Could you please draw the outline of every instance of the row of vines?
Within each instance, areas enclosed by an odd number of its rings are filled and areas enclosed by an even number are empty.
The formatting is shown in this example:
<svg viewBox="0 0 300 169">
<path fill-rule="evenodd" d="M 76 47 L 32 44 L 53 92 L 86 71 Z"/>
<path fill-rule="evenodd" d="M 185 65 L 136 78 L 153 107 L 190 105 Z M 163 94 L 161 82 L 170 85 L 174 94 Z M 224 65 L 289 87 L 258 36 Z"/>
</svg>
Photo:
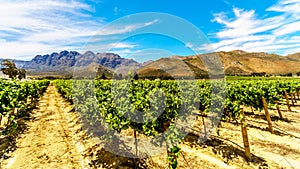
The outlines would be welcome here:
<svg viewBox="0 0 300 169">
<path fill-rule="evenodd" d="M 27 110 L 33 107 L 38 99 L 46 90 L 50 82 L 49 80 L 29 81 L 21 82 L 13 80 L 14 81 L 4 80 L 0 80 L 0 125 L 2 130 L 2 134 L 10 129 L 10 128 L 15 129 L 17 126 L 16 119 L 23 116 L 28 112 Z"/>
<path fill-rule="evenodd" d="M 291 98 L 295 97 L 299 98 L 300 80 L 284 79 L 286 80 L 230 80 L 226 82 L 220 80 L 208 81 L 195 81 L 181 80 L 177 81 L 165 80 L 147 81 L 149 80 L 118 80 L 114 81 L 106 80 L 56 80 L 54 83 L 61 94 L 68 100 L 74 104 L 76 111 L 80 113 L 81 119 L 91 128 L 95 128 L 99 129 L 99 124 L 103 128 L 101 136 L 105 136 L 109 140 L 118 140 L 115 136 L 115 131 L 118 133 L 129 128 L 134 129 L 135 143 L 137 148 L 138 141 L 136 137 L 136 133 L 153 138 L 153 143 L 158 145 L 163 142 L 166 142 L 169 165 L 170 168 L 176 168 L 180 149 L 178 143 L 184 138 L 186 129 L 193 121 L 190 117 L 195 114 L 200 115 L 207 114 L 205 115 L 215 114 L 210 117 L 214 118 L 210 124 L 215 127 L 220 119 L 229 121 L 233 120 L 239 123 L 244 120 L 241 106 L 251 107 L 252 109 L 261 110 L 268 106 L 275 106 L 280 102 L 284 101 L 284 95 L 289 94 Z M 135 156 L 138 157 L 137 150 Z"/>
</svg>

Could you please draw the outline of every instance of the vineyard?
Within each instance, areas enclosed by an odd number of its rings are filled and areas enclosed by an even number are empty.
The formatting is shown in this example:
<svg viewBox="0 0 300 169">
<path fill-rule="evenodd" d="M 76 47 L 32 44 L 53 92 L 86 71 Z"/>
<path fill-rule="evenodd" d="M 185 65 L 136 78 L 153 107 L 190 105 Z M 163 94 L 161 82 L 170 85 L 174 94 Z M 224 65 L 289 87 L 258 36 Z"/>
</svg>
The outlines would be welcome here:
<svg viewBox="0 0 300 169">
<path fill-rule="evenodd" d="M 3 130 L 1 131 L 4 132 L 10 129 L 16 129 L 17 126 L 16 119 L 26 115 L 27 111 L 32 107 L 40 96 L 44 93 L 48 86 L 50 81 L 45 80 L 41 81 L 20 82 L 12 81 L 4 81 L 0 79 L 0 101 L 1 105 L 0 110 L 0 125 Z"/>
<path fill-rule="evenodd" d="M 300 108 L 299 102 L 300 98 L 300 79 L 291 79 L 233 80 L 194 81 L 190 80 L 158 80 L 152 81 L 144 80 L 53 80 L 50 86 L 51 90 L 57 90 L 65 99 L 71 107 L 70 112 L 77 115 L 71 121 L 83 127 L 79 130 L 85 132 L 89 138 L 97 138 L 98 142 L 91 146 L 86 147 L 82 158 L 87 158 L 90 168 L 120 168 L 127 166 L 138 168 L 196 168 L 200 166 L 211 168 L 297 168 L 299 161 L 299 144 L 300 132 L 296 126 L 300 124 L 299 118 Z M 12 128 L 16 128 L 18 118 L 28 111 L 29 107 L 41 97 L 49 85 L 50 81 L 34 81 L 24 82 L 0 81 L 1 125 L 3 134 L 12 132 Z M 84 142 L 81 137 L 76 139 Z"/>
</svg>

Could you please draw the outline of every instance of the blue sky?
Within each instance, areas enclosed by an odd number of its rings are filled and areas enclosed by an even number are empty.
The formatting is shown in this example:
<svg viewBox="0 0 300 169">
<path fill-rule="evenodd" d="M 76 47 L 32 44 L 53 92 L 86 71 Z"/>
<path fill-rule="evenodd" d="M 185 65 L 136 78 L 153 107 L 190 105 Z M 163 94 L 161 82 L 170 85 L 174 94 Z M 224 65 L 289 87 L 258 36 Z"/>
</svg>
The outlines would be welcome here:
<svg viewBox="0 0 300 169">
<path fill-rule="evenodd" d="M 174 55 L 189 55 L 214 51 L 227 51 L 239 49 L 251 52 L 265 52 L 286 55 L 292 53 L 300 52 L 300 0 L 242 0 L 238 1 L 228 0 L 213 0 L 207 1 L 191 0 L 187 1 L 171 0 L 160 1 L 156 0 L 147 1 L 135 0 L 35 0 L 28 1 L 24 0 L 2 0 L 0 4 L 0 58 L 11 58 L 28 60 L 39 54 L 44 54 L 66 50 L 75 50 L 82 52 L 89 50 L 96 52 L 116 52 L 123 57 L 132 58 L 141 61 Z M 161 29 L 163 33 L 158 32 L 153 30 Z"/>
</svg>

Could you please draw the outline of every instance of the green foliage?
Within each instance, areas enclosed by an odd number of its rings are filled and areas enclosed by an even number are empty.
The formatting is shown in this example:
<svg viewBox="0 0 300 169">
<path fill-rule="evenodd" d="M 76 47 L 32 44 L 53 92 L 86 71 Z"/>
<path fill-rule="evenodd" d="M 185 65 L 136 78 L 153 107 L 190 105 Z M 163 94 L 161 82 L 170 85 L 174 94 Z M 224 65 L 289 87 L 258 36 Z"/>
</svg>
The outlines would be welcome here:
<svg viewBox="0 0 300 169">
<path fill-rule="evenodd" d="M 13 81 L 9 81 L 1 80 L 0 78 L 0 115 L 3 116 L 8 116 L 9 121 L 8 124 L 10 124 L 14 126 L 16 125 L 15 120 L 15 115 L 12 114 L 13 109 L 16 108 L 23 108 L 28 105 L 27 104 L 27 99 L 34 99 L 39 98 L 42 93 L 45 92 L 46 89 L 50 82 L 46 80 L 36 81 L 18 82 L 14 80 Z"/>
<path fill-rule="evenodd" d="M 270 80 L 262 79 L 260 80 L 238 80 L 228 81 L 225 86 L 224 81 L 204 81 L 182 80 L 175 81 L 169 80 L 157 80 L 153 81 L 145 80 L 117 80 L 113 81 L 109 80 L 73 80 L 57 80 L 53 82 L 68 101 L 73 101 L 76 109 L 90 126 L 96 126 L 100 124 L 104 124 L 108 126 L 104 132 L 108 133 L 119 132 L 131 128 L 140 133 L 146 136 L 157 136 L 164 132 L 164 136 L 152 142 L 161 144 L 161 140 L 165 140 L 170 148 L 170 155 L 167 157 L 171 168 L 176 168 L 180 148 L 172 145 L 177 145 L 184 138 L 184 132 L 174 125 L 175 120 L 181 120 L 187 123 L 187 116 L 193 111 L 197 110 L 208 113 L 216 113 L 223 112 L 223 118 L 229 118 L 239 120 L 240 116 L 240 105 L 255 107 L 255 109 L 263 109 L 261 98 L 265 97 L 269 105 L 273 105 L 276 101 L 280 100 L 284 90 L 290 92 L 294 92 L 300 88 L 299 80 Z M 167 130 L 164 127 L 165 124 L 170 124 Z"/>
<path fill-rule="evenodd" d="M 3 59 L 1 65 L 4 67 L 0 69 L 2 70 L 1 71 L 5 74 L 9 76 L 9 78 L 14 79 L 18 78 L 18 79 L 22 80 L 20 79 L 26 78 L 26 70 L 24 69 L 18 69 L 13 61 L 7 60 L 9 59 Z"/>
<path fill-rule="evenodd" d="M 18 78 L 19 80 L 27 78 L 26 77 L 26 70 L 24 69 L 18 69 Z"/>
<path fill-rule="evenodd" d="M 139 78 L 138 74 L 136 73 L 134 73 L 133 79 L 136 80 L 140 79 Z"/>
<path fill-rule="evenodd" d="M 0 70 L 5 74 L 8 75 L 10 79 L 16 78 L 19 72 L 14 62 L 7 59 L 3 59 L 1 65 L 4 67 Z"/>
<path fill-rule="evenodd" d="M 178 165 L 178 160 L 180 153 L 180 147 L 176 146 L 171 147 L 173 148 L 169 148 L 168 153 L 169 151 L 168 156 L 168 161 L 170 165 L 170 169 L 177 169 Z"/>
</svg>

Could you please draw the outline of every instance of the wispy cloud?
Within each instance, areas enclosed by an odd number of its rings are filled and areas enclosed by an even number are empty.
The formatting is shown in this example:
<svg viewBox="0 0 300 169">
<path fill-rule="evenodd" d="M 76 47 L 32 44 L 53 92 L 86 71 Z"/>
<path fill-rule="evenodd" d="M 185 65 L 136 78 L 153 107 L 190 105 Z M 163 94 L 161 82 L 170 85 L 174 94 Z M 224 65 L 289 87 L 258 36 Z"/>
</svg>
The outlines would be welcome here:
<svg viewBox="0 0 300 169">
<path fill-rule="evenodd" d="M 38 0 L 34 1 L 0 1 L 0 39 L 3 39 L 0 42 L 0 57 L 17 57 L 21 58 L 25 56 L 31 57 L 39 53 L 46 53 L 63 49 L 77 41 L 79 42 L 85 39 L 97 30 L 101 26 L 105 23 L 100 18 L 92 20 L 89 13 L 93 12 L 93 7 L 75 0 L 69 1 L 65 0 L 59 1 L 54 1 L 46 0 L 47 1 Z"/>
<path fill-rule="evenodd" d="M 125 21 L 122 23 L 114 23 L 105 27 L 101 28 L 96 34 L 97 36 L 110 35 L 122 34 L 131 32 L 138 29 L 152 25 L 158 22 L 158 19 L 155 19 L 150 21 L 142 23 L 130 23 L 130 24 Z"/>
<path fill-rule="evenodd" d="M 126 48 L 130 49 L 134 48 L 138 46 L 137 44 L 131 44 L 123 42 L 117 42 L 119 43 L 115 43 L 111 44 L 112 48 Z"/>
<path fill-rule="evenodd" d="M 257 16 L 255 10 L 247 10 L 236 8 L 234 7 L 232 11 L 235 17 L 229 18 L 224 12 L 220 13 L 214 14 L 214 18 L 211 22 L 216 22 L 222 25 L 222 29 L 215 33 L 215 38 L 219 40 L 211 45 L 218 51 L 222 50 L 226 51 L 238 49 L 249 51 L 256 51 L 273 52 L 281 54 L 286 54 L 292 51 L 294 52 L 295 48 L 299 47 L 300 41 L 299 36 L 296 36 L 295 33 L 299 32 L 300 22 L 300 0 L 280 0 L 278 3 L 266 9 L 266 12 L 275 12 L 279 14 L 271 17 L 265 17 L 261 18 Z"/>
<path fill-rule="evenodd" d="M 300 12 L 299 10 L 300 6 L 299 2 L 300 2 L 299 0 L 280 0 L 276 5 L 272 6 L 271 7 L 267 9 L 267 11 L 271 11 L 282 12 L 294 14 L 299 14 Z"/>
<path fill-rule="evenodd" d="M 214 49 L 211 44 L 205 43 L 204 43 L 199 46 L 195 46 L 193 43 L 189 42 L 185 44 L 185 47 L 189 48 L 195 52 L 196 53 L 210 53 L 214 52 Z"/>
<path fill-rule="evenodd" d="M 115 16 L 116 15 L 120 15 L 118 14 L 122 13 L 126 11 L 117 6 L 115 6 L 113 10 Z"/>
<path fill-rule="evenodd" d="M 126 23 L 118 25 L 114 27 L 105 28 L 106 23 L 104 18 L 95 18 L 94 14 L 95 10 L 93 7 L 88 4 L 78 0 L 42 0 L 24 1 L 20 0 L 16 1 L 9 0 L 7 1 L 0 1 L 0 57 L 6 57 L 22 59 L 28 59 L 37 54 L 43 54 L 61 50 L 80 50 L 84 48 L 84 44 L 89 41 L 90 37 L 95 35 L 99 36 L 116 35 L 125 33 L 154 24 L 157 20 L 141 23 Z M 109 45 L 115 48 L 131 48 L 135 47 L 124 43 L 103 44 L 103 45 Z"/>
</svg>

